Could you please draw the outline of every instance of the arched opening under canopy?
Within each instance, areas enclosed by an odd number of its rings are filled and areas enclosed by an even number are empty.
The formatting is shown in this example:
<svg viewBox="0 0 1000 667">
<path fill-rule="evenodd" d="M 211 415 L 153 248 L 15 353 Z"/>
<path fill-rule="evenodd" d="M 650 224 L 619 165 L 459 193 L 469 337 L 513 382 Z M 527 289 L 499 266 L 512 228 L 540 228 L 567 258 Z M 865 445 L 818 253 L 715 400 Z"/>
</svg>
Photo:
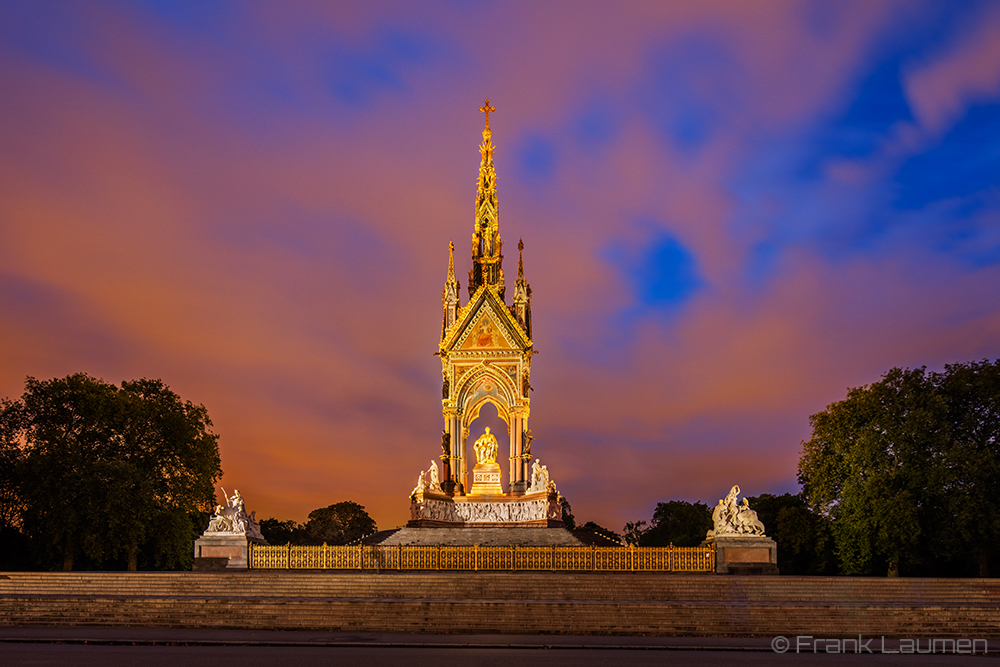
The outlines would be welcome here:
<svg viewBox="0 0 1000 667">
<path fill-rule="evenodd" d="M 497 462 L 503 464 L 510 435 L 510 429 L 506 421 L 503 417 L 504 411 L 492 400 L 487 398 L 483 400 L 470 411 L 471 422 L 468 427 L 468 453 L 470 465 L 475 465 L 477 461 L 473 448 L 475 442 L 484 435 L 487 427 L 498 443 Z"/>
</svg>

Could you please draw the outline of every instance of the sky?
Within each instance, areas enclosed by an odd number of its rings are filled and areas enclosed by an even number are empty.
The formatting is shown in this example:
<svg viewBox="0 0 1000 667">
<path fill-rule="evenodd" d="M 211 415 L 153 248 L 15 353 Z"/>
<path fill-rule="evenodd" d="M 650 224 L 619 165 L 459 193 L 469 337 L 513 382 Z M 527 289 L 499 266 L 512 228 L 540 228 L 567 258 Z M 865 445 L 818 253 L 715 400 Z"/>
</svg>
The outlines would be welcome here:
<svg viewBox="0 0 1000 667">
<path fill-rule="evenodd" d="M 650 517 L 657 502 L 678 499 L 714 504 L 735 483 L 747 494 L 797 492 L 796 467 L 811 415 L 894 368 L 1000 358 L 1000 3 L 868 0 L 832 2 L 337 2 L 0 0 L 0 397 L 20 397 L 26 376 L 44 379 L 83 372 L 110 382 L 159 377 L 183 398 L 206 406 L 218 435 L 226 490 L 239 489 L 256 516 L 304 521 L 311 510 L 347 499 L 363 504 L 382 529 L 404 524 L 416 475 L 441 451 L 440 361 L 436 357 L 450 240 L 466 300 L 484 98 L 490 99 L 502 236 L 511 250 L 523 238 L 525 277 L 533 288 L 532 447 L 577 515 L 612 529 Z M 517 269 L 508 250 L 507 276 Z"/>
</svg>

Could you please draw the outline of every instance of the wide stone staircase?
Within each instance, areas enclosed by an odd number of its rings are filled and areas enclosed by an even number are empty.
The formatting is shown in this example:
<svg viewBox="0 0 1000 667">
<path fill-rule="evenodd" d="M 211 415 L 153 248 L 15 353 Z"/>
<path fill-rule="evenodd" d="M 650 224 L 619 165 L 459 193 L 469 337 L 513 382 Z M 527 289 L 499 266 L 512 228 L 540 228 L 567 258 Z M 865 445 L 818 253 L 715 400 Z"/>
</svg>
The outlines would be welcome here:
<svg viewBox="0 0 1000 667">
<path fill-rule="evenodd" d="M 0 626 L 62 625 L 290 629 L 373 632 L 652 635 L 770 635 L 938 637 L 1000 637 L 1000 579 L 904 579 L 789 577 L 752 577 L 656 573 L 310 572 L 255 571 L 230 573 L 0 573 Z"/>
</svg>

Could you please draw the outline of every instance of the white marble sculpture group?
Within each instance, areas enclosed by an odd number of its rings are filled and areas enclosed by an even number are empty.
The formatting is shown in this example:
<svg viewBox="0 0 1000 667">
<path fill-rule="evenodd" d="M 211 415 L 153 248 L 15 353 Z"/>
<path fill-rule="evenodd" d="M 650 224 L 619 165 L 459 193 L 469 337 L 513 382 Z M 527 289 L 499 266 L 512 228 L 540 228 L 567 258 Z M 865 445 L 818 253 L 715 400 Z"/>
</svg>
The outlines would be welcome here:
<svg viewBox="0 0 1000 667">
<path fill-rule="evenodd" d="M 411 496 L 421 493 L 443 493 L 440 481 L 438 465 L 432 460 L 429 469 L 418 474 L 417 484 L 411 492 Z M 532 465 L 531 483 L 528 489 L 528 493 L 541 492 L 555 493 L 557 490 L 555 482 L 551 480 L 546 466 L 541 464 L 537 457 Z"/>
<path fill-rule="evenodd" d="M 205 534 L 218 533 L 245 535 L 248 539 L 264 540 L 254 513 L 247 515 L 245 508 L 244 500 L 238 490 L 234 490 L 234 495 L 227 499 L 227 506 L 217 505 Z"/>
<path fill-rule="evenodd" d="M 468 502 L 458 503 L 429 499 L 419 501 L 415 499 L 411 504 L 411 518 L 454 523 L 478 524 L 487 523 L 518 523 L 561 518 L 561 506 L 554 495 L 549 498 L 511 502 Z"/>
<path fill-rule="evenodd" d="M 450 523 L 483 524 L 522 523 L 561 519 L 562 511 L 555 483 L 550 479 L 547 468 L 536 459 L 532 467 L 531 485 L 527 493 L 545 492 L 548 496 L 511 502 L 490 500 L 457 502 L 443 498 L 433 498 L 434 494 L 444 494 L 440 482 L 438 466 L 432 459 L 429 469 L 418 474 L 417 484 L 411 493 L 411 518 L 415 520 L 426 520 Z"/>
<path fill-rule="evenodd" d="M 724 500 L 720 499 L 713 512 L 714 530 L 708 530 L 707 538 L 717 537 L 723 535 L 764 535 L 765 530 L 763 525 L 759 520 L 755 511 L 751 509 L 745 497 L 739 505 L 737 498 L 740 492 L 740 485 L 734 485 Z"/>
<path fill-rule="evenodd" d="M 536 458 L 532 466 L 531 484 L 527 492 L 535 492 L 544 491 L 552 493 L 556 492 L 556 486 L 554 482 L 550 480 L 548 471 L 546 466 L 540 465 L 540 461 Z"/>
<path fill-rule="evenodd" d="M 416 494 L 429 492 L 434 493 L 444 493 L 440 484 L 439 472 L 437 464 L 432 460 L 429 469 L 421 472 L 418 476 L 417 484 L 411 493 L 411 497 Z"/>
</svg>

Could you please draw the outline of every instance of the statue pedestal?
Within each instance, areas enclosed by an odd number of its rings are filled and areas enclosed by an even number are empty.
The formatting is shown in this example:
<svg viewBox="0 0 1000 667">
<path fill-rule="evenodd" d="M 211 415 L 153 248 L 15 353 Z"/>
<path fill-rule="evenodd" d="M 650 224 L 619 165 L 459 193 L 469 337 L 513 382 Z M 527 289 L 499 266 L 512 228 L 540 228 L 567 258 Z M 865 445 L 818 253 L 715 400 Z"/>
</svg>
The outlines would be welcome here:
<svg viewBox="0 0 1000 667">
<path fill-rule="evenodd" d="M 248 539 L 245 533 L 235 533 L 213 532 L 205 534 L 194 542 L 194 571 L 214 571 L 221 563 L 221 559 L 227 559 L 224 570 L 248 570 Z"/>
<path fill-rule="evenodd" d="M 477 464 L 473 470 L 473 483 L 468 496 L 500 496 L 504 495 L 504 491 L 501 485 L 501 471 L 500 467 L 496 462 L 490 463 Z"/>
<path fill-rule="evenodd" d="M 562 527 L 562 510 L 559 493 L 546 491 L 529 493 L 520 496 L 507 496 L 500 494 L 496 496 L 449 496 L 428 491 L 416 493 L 411 496 L 411 519 L 407 527 L 436 527 L 440 528 L 529 526 L 536 527 Z"/>
<path fill-rule="evenodd" d="M 777 547 L 775 541 L 765 536 L 734 533 L 710 537 L 703 541 L 701 546 L 716 545 L 716 574 L 779 574 L 777 563 Z"/>
</svg>

